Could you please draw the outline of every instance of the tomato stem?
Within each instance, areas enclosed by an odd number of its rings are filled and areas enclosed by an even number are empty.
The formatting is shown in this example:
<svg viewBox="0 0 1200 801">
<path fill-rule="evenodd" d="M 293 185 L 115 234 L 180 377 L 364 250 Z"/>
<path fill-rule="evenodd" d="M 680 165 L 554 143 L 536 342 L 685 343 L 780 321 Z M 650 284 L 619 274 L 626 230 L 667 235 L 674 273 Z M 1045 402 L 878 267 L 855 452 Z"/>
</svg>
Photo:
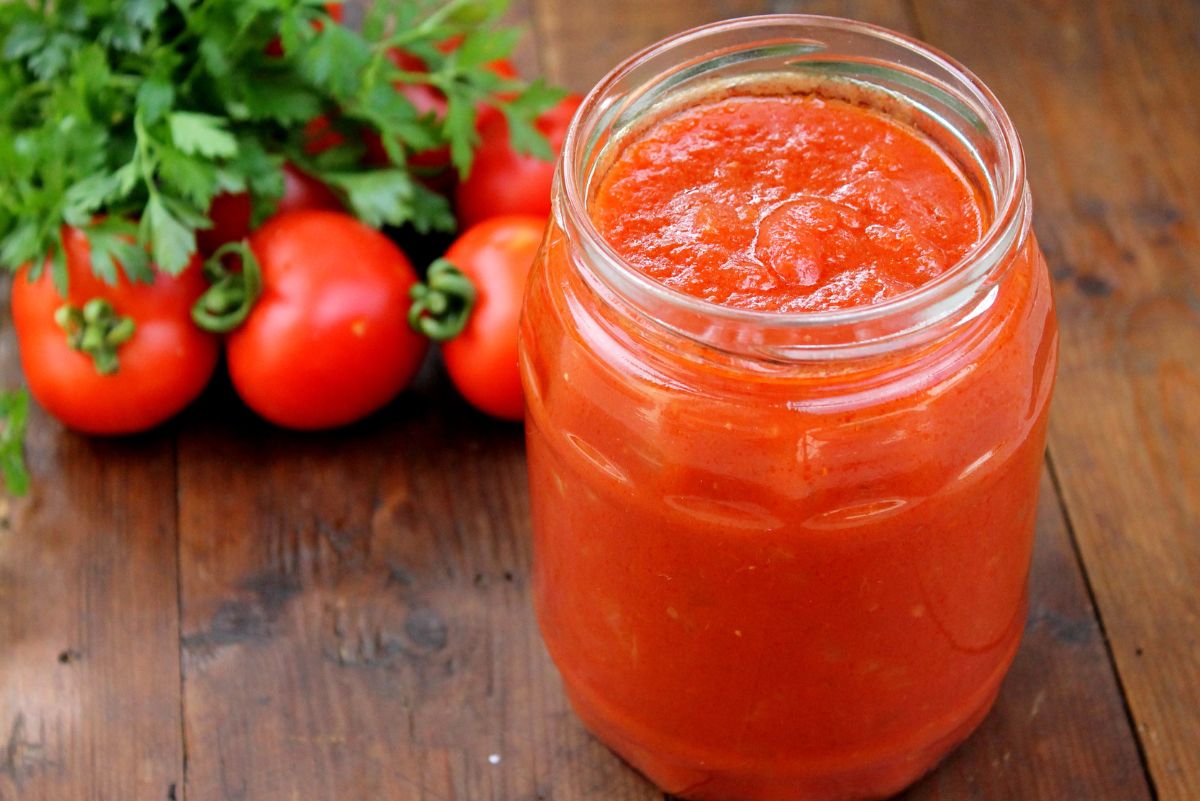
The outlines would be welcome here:
<svg viewBox="0 0 1200 801">
<path fill-rule="evenodd" d="M 136 330 L 136 324 L 132 318 L 118 315 L 110 302 L 102 298 L 92 298 L 85 303 L 81 309 L 68 303 L 59 307 L 54 314 L 55 322 L 65 331 L 69 346 L 90 356 L 98 373 L 108 375 L 116 373 L 120 367 L 117 352 L 120 346 L 132 338 Z"/>
<path fill-rule="evenodd" d="M 201 329 L 215 333 L 227 333 L 235 329 L 245 321 L 263 291 L 260 266 L 252 250 L 245 241 L 229 242 L 219 248 L 204 264 L 204 275 L 211 283 L 210 288 L 197 300 L 192 309 L 192 319 Z M 224 259 L 232 254 L 240 259 L 241 267 L 240 271 L 229 270 L 224 263 Z"/>
<path fill-rule="evenodd" d="M 430 265 L 425 282 L 414 285 L 410 291 L 411 305 L 408 317 L 409 324 L 416 331 L 436 341 L 446 341 L 460 334 L 466 325 L 477 299 L 477 290 L 469 278 L 452 263 L 445 259 L 438 259 Z"/>
</svg>

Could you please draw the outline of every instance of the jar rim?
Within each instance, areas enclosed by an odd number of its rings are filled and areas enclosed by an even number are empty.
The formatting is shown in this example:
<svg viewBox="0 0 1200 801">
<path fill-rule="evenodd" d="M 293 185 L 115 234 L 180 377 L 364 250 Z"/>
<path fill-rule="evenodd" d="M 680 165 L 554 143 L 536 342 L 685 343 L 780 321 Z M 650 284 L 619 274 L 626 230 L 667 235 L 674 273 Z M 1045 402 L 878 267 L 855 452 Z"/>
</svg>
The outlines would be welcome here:
<svg viewBox="0 0 1200 801">
<path fill-rule="evenodd" d="M 585 251 L 597 261 L 610 288 L 621 291 L 614 283 L 641 292 L 678 310 L 737 325 L 752 325 L 792 331 L 861 324 L 916 312 L 957 297 L 965 304 L 964 292 L 983 284 L 1028 231 L 1030 219 L 1023 150 L 1013 123 L 995 95 L 974 73 L 954 58 L 914 38 L 874 24 L 844 18 L 805 14 L 769 14 L 743 17 L 706 24 L 667 37 L 625 59 L 596 84 L 585 97 L 566 134 L 558 175 L 562 207 L 556 202 L 553 215 L 568 214 Z M 618 83 L 646 61 L 713 36 L 768 26 L 794 27 L 799 41 L 816 31 L 825 30 L 862 35 L 890 44 L 928 61 L 959 80 L 970 96 L 954 98 L 968 101 L 988 125 L 1005 181 L 993 189 L 991 221 L 979 239 L 957 262 L 932 279 L 908 291 L 876 303 L 822 311 L 774 311 L 739 308 L 709 301 L 667 286 L 630 265 L 598 230 L 589 212 L 579 168 L 586 156 L 585 126 L 604 111 L 604 103 Z"/>
</svg>

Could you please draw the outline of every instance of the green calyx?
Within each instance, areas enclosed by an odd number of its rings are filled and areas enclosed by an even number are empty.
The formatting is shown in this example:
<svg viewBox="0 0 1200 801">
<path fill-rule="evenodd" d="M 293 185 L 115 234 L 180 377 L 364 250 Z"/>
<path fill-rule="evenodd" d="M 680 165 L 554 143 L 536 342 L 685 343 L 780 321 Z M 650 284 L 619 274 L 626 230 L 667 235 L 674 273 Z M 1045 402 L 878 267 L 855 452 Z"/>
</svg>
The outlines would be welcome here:
<svg viewBox="0 0 1200 801">
<path fill-rule="evenodd" d="M 192 308 L 192 318 L 196 325 L 204 330 L 215 333 L 228 333 L 242 324 L 250 313 L 262 292 L 262 281 L 259 263 L 250 247 L 244 242 L 230 242 L 218 249 L 204 265 L 204 275 L 212 285 L 197 301 Z M 223 260 L 228 256 L 236 256 L 241 264 L 241 271 L 229 270 Z"/>
<path fill-rule="evenodd" d="M 444 259 L 438 259 L 430 265 L 425 282 L 413 286 L 409 293 L 412 301 L 408 317 L 409 324 L 416 331 L 436 341 L 446 341 L 460 334 L 466 326 L 477 299 L 477 290 L 468 277 L 452 263 Z"/>
<path fill-rule="evenodd" d="M 119 370 L 118 349 L 132 338 L 136 330 L 136 325 L 132 318 L 118 315 L 110 302 L 101 298 L 93 298 L 85 303 L 81 309 L 66 303 L 57 309 L 54 316 L 55 321 L 66 333 L 68 344 L 74 349 L 90 356 L 98 373 L 109 376 Z"/>
</svg>

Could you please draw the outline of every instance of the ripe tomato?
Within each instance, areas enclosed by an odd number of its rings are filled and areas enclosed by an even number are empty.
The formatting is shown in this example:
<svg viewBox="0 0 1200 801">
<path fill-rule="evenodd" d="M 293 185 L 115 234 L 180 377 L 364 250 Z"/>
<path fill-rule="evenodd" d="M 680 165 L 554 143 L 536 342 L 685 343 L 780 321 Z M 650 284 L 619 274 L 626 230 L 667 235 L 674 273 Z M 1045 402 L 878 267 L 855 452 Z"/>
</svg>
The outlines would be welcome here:
<svg viewBox="0 0 1200 801">
<path fill-rule="evenodd" d="M 316 156 L 342 143 L 344 139 L 341 133 L 336 130 L 328 117 L 324 115 L 319 115 L 307 123 L 304 129 L 305 138 L 304 149 L 308 156 Z"/>
<path fill-rule="evenodd" d="M 495 115 L 486 121 L 480 131 L 481 140 L 469 176 L 458 186 L 455 197 L 459 221 L 465 227 L 494 216 L 513 214 L 549 215 L 551 188 L 556 163 L 516 153 L 509 142 L 507 122 L 502 115 Z M 539 117 L 535 124 L 537 128 L 547 139 L 556 157 L 561 151 L 566 132 L 582 98 L 574 95 L 563 99 L 559 104 Z"/>
<path fill-rule="evenodd" d="M 91 434 L 125 434 L 150 429 L 181 411 L 204 389 L 212 373 L 219 353 L 218 339 L 191 324 L 190 308 L 206 287 L 197 258 L 178 277 L 156 272 L 153 283 L 132 283 L 121 273 L 115 286 L 108 286 L 92 274 L 89 243 L 78 229 L 65 229 L 64 237 L 69 283 L 69 295 L 64 301 L 54 286 L 48 264 L 34 282 L 28 280 L 29 267 L 21 268 L 12 285 L 12 315 L 25 375 L 32 394 L 48 412 L 72 429 Z M 112 371 L 102 375 L 93 357 L 69 344 L 67 332 L 55 319 L 61 307 L 75 308 L 73 326 L 81 322 L 78 315 L 95 300 L 108 304 L 110 328 L 123 318 L 132 322 L 132 333 L 124 342 L 114 341 L 115 362 L 107 365 Z M 122 323 L 127 335 L 129 323 Z"/>
<path fill-rule="evenodd" d="M 385 236 L 345 214 L 319 210 L 303 210 L 276 215 L 252 234 L 248 243 L 260 267 L 263 293 L 243 324 L 228 335 L 226 349 L 229 371 L 236 390 L 248 406 L 271 422 L 294 429 L 319 429 L 341 426 L 363 417 L 385 405 L 409 383 L 421 363 L 427 343 L 406 324 L 407 296 L 417 278 L 405 255 Z"/>
<path fill-rule="evenodd" d="M 247 192 L 235 193 L 224 193 L 214 198 L 209 210 L 209 216 L 212 222 L 212 228 L 197 231 L 198 250 L 207 255 L 215 252 L 221 245 L 246 238 L 251 232 L 252 208 L 251 200 Z M 277 213 L 305 209 L 323 209 L 337 211 L 344 209 L 340 199 L 329 187 L 289 163 L 283 166 L 284 178 L 284 193 L 278 205 Z"/>
<path fill-rule="evenodd" d="M 442 345 L 445 364 L 451 380 L 466 400 L 485 413 L 504 419 L 520 420 L 524 413 L 524 400 L 518 365 L 517 334 L 525 283 L 543 236 L 546 220 L 537 216 L 510 215 L 489 219 L 467 230 L 447 251 L 445 259 L 460 269 L 476 287 L 476 297 L 464 330 Z"/>
</svg>

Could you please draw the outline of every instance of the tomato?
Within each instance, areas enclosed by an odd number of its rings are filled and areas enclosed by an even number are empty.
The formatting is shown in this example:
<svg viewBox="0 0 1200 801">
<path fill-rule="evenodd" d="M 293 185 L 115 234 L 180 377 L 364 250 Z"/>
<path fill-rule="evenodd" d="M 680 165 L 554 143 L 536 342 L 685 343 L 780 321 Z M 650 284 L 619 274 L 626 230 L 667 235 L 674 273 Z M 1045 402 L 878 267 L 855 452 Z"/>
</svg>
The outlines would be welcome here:
<svg viewBox="0 0 1200 801">
<path fill-rule="evenodd" d="M 345 140 L 341 133 L 334 128 L 329 118 L 324 115 L 319 115 L 307 123 L 304 129 L 305 138 L 304 143 L 305 152 L 310 156 L 316 156 L 339 145 Z"/>
<path fill-rule="evenodd" d="M 209 217 L 212 222 L 212 228 L 197 231 L 197 241 L 200 252 L 207 255 L 216 251 L 221 245 L 246 238 L 251 233 L 252 205 L 250 197 L 246 192 L 236 193 L 223 193 L 214 198 L 209 210 Z M 323 209 L 340 212 L 344 207 L 340 199 L 329 187 L 291 164 L 285 164 L 283 168 L 284 178 L 284 192 L 275 213 L 306 209 Z"/>
<path fill-rule="evenodd" d="M 57 293 L 48 263 L 35 281 L 28 281 L 29 266 L 20 270 L 12 283 L 12 316 L 27 384 L 34 397 L 52 415 L 72 429 L 91 434 L 125 434 L 150 429 L 181 411 L 204 389 L 214 369 L 219 351 L 218 339 L 196 328 L 190 320 L 190 308 L 206 287 L 197 258 L 177 278 L 157 271 L 152 283 L 132 283 L 121 273 L 115 286 L 108 286 L 92 274 L 89 244 L 84 233 L 76 229 L 63 230 L 69 285 L 66 301 Z M 112 371 L 103 375 L 92 356 L 71 346 L 65 329 L 56 321 L 56 314 L 65 304 L 79 311 L 96 299 L 109 305 L 113 324 L 124 317 L 132 323 L 132 334 L 115 348 L 115 363 L 107 365 Z"/>
<path fill-rule="evenodd" d="M 455 195 L 459 221 L 465 227 L 490 217 L 508 214 L 527 214 L 548 216 L 555 163 L 516 153 L 510 144 L 506 119 L 500 114 L 487 120 L 480 130 L 481 141 L 469 175 L 458 187 Z M 576 110 L 582 101 L 581 97 L 573 95 L 563 99 L 559 104 L 539 117 L 535 125 L 547 139 L 556 157 L 560 153 L 567 130 Z"/>
<path fill-rule="evenodd" d="M 447 251 L 444 258 L 469 278 L 475 288 L 476 296 L 465 326 L 457 336 L 443 343 L 442 350 L 447 371 L 453 383 L 466 400 L 481 411 L 501 419 L 520 420 L 524 413 L 524 400 L 518 365 L 517 337 L 524 287 L 544 232 L 546 220 L 537 216 L 511 215 L 489 219 L 467 230 Z"/>
<path fill-rule="evenodd" d="M 263 417 L 281 426 L 298 429 L 324 429 L 351 423 L 386 405 L 411 381 L 423 358 L 427 342 L 406 325 L 407 295 L 418 279 L 404 254 L 383 234 L 342 213 L 304 209 L 274 216 L 250 236 L 249 244 L 261 272 L 263 292 L 242 325 L 229 334 L 226 344 L 227 363 L 234 387 L 247 405 Z"/>
</svg>

